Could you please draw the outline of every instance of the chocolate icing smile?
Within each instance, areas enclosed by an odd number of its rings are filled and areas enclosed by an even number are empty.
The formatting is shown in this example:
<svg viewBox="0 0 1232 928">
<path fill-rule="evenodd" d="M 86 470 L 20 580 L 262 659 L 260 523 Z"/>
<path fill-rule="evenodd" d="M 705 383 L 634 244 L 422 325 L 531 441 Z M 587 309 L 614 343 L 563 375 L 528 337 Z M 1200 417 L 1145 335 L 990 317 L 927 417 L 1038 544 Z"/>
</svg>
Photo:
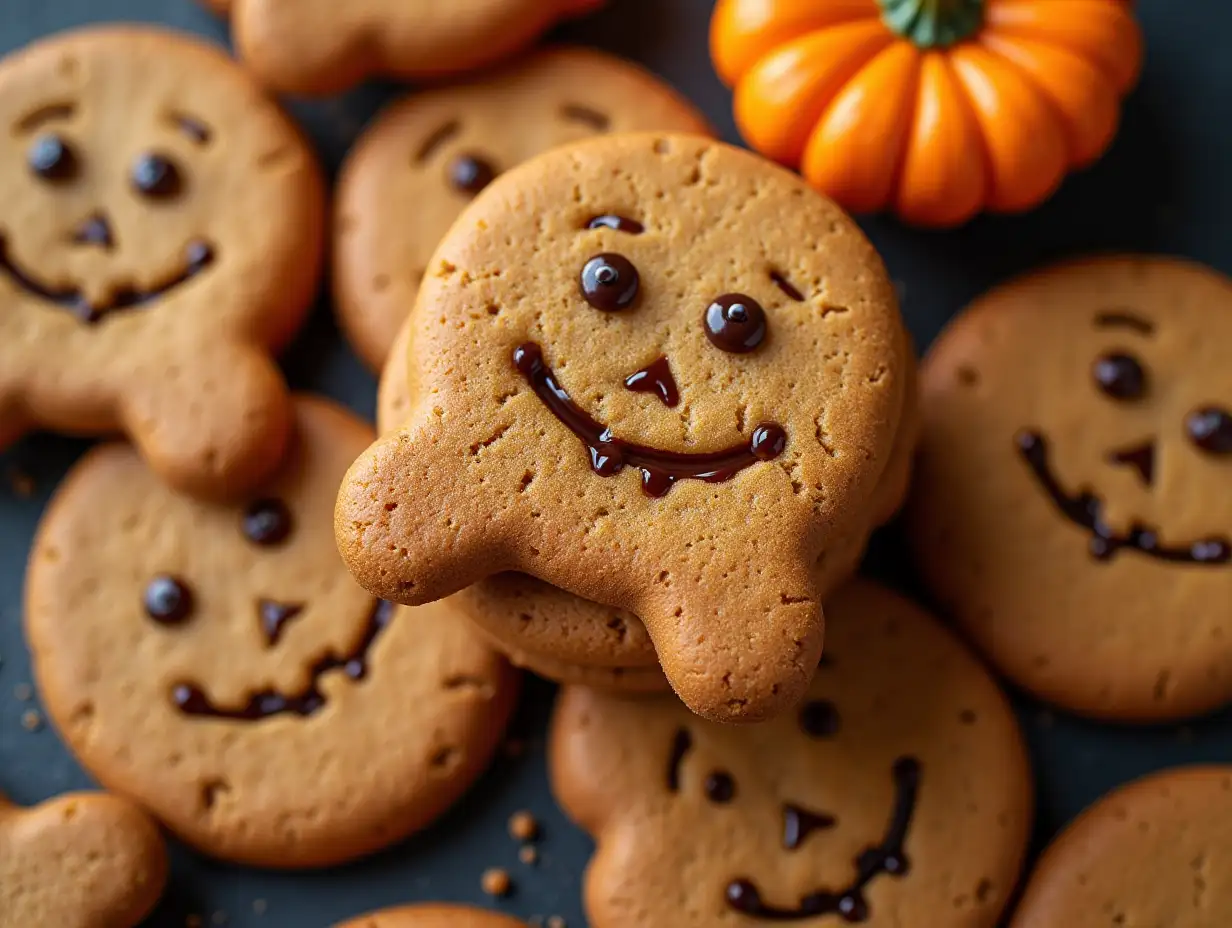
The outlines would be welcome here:
<svg viewBox="0 0 1232 928">
<path fill-rule="evenodd" d="M 185 266 L 167 279 L 145 290 L 123 287 L 116 290 L 108 301 L 100 305 L 91 305 L 79 288 L 49 286 L 38 281 L 28 272 L 17 266 L 11 258 L 6 240 L 0 236 L 0 269 L 24 292 L 70 312 L 85 324 L 94 325 L 111 313 L 142 307 L 151 303 L 196 277 L 214 263 L 215 253 L 211 246 L 200 240 L 191 242 L 185 249 Z"/>
<path fill-rule="evenodd" d="M 869 920 L 869 907 L 863 891 L 882 874 L 900 878 L 908 873 L 910 865 L 904 850 L 904 845 L 915 809 L 919 788 L 921 772 L 919 761 L 911 757 L 901 757 L 895 763 L 893 769 L 896 797 L 894 808 L 884 836 L 880 843 L 863 851 L 856 860 L 857 875 L 850 885 L 838 891 L 818 890 L 803 897 L 796 908 L 783 908 L 764 902 L 757 887 L 749 878 L 739 878 L 731 881 L 726 888 L 726 899 L 728 907 L 742 914 L 766 921 L 800 921 L 836 914 L 849 923 L 860 923 Z"/>
<path fill-rule="evenodd" d="M 1102 501 L 1092 493 L 1084 491 L 1071 495 L 1063 489 L 1049 467 L 1047 439 L 1035 431 L 1022 431 L 1016 437 L 1017 448 L 1043 489 L 1058 509 L 1069 521 L 1090 533 L 1089 550 L 1096 560 L 1109 561 L 1122 549 L 1129 549 L 1161 561 L 1208 566 L 1224 565 L 1232 561 L 1232 543 L 1227 538 L 1213 537 L 1178 546 L 1163 546 L 1154 529 L 1136 523 L 1127 534 L 1119 535 L 1102 521 Z"/>
<path fill-rule="evenodd" d="M 536 343 L 525 343 L 514 350 L 513 363 L 549 411 L 583 442 L 589 452 L 593 471 L 600 476 L 613 477 L 627 466 L 642 470 L 644 492 L 653 497 L 663 497 L 678 479 L 697 479 L 713 483 L 729 481 L 739 472 L 759 462 L 775 460 L 785 448 L 787 436 L 782 427 L 774 423 L 764 423 L 758 426 L 747 443 L 717 452 L 685 453 L 666 451 L 616 438 L 607 427 L 598 422 L 575 403 L 544 361 L 541 348 Z"/>
</svg>

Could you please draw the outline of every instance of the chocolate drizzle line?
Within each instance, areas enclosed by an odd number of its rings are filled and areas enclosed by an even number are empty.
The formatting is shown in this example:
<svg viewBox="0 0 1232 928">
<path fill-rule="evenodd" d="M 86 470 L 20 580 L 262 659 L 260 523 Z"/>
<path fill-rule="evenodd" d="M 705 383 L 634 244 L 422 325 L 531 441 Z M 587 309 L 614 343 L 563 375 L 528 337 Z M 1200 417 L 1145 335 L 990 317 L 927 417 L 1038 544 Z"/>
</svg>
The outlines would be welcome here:
<svg viewBox="0 0 1232 928">
<path fill-rule="evenodd" d="M 342 656 L 327 654 L 311 666 L 311 680 L 306 689 L 297 694 L 287 695 L 271 689 L 252 694 L 245 705 L 237 710 L 216 706 L 207 694 L 196 684 L 184 682 L 174 686 L 171 693 L 172 703 L 187 716 L 253 722 L 284 714 L 305 717 L 313 715 L 326 704 L 327 698 L 320 688 L 320 680 L 326 673 L 341 669 L 353 682 L 367 677 L 370 651 L 381 634 L 389 625 L 397 606 L 379 599 L 373 606 L 362 638 L 350 652 Z"/>
<path fill-rule="evenodd" d="M 609 429 L 594 419 L 574 402 L 544 361 L 540 345 L 527 342 L 513 351 L 513 363 L 549 411 L 583 442 L 590 454 L 592 471 L 601 476 L 612 477 L 626 467 L 641 469 L 643 490 L 652 497 L 663 497 L 678 479 L 696 479 L 713 483 L 729 481 L 739 472 L 759 462 L 776 459 L 786 447 L 786 432 L 776 423 L 764 423 L 758 426 L 747 443 L 720 451 L 693 454 L 664 451 L 614 437 Z"/>
<path fill-rule="evenodd" d="M 880 843 L 863 851 L 855 861 L 857 876 L 850 885 L 841 891 L 820 890 L 803 897 L 798 907 L 793 909 L 781 908 L 764 902 L 755 884 L 750 879 L 740 878 L 729 883 L 726 889 L 726 900 L 729 907 L 737 912 L 767 921 L 796 921 L 838 914 L 846 923 L 860 923 L 869 920 L 869 910 L 864 891 L 878 876 L 885 875 L 900 878 L 909 873 L 910 865 L 904 850 L 904 845 L 916 806 L 921 774 L 920 763 L 913 757 L 901 757 L 894 763 L 893 772 L 896 794 L 895 804 L 885 835 Z"/>
<path fill-rule="evenodd" d="M 1071 496 L 1063 489 L 1049 468 L 1047 440 L 1037 432 L 1023 431 L 1015 437 L 1017 448 L 1041 486 L 1057 508 L 1069 521 L 1090 533 L 1089 549 L 1093 559 L 1109 561 L 1122 549 L 1129 549 L 1162 561 L 1207 566 L 1223 565 L 1232 561 L 1232 542 L 1225 538 L 1214 537 L 1197 541 L 1185 546 L 1165 546 L 1160 543 L 1156 531 L 1136 522 L 1127 534 L 1119 535 L 1103 522 L 1101 513 L 1102 503 L 1098 497 L 1086 490 Z"/>
<path fill-rule="evenodd" d="M 674 793 L 679 792 L 680 786 L 680 769 L 684 759 L 692 746 L 692 739 L 688 729 L 681 728 L 675 734 L 668 766 L 667 779 L 667 785 L 669 790 Z"/>
<path fill-rule="evenodd" d="M 95 324 L 111 313 L 141 307 L 161 297 L 176 287 L 187 282 L 212 265 L 216 256 L 210 245 L 200 241 L 191 242 L 186 250 L 186 266 L 172 277 L 148 290 L 140 290 L 129 287 L 119 288 L 105 305 L 92 306 L 79 288 L 53 288 L 40 283 L 14 264 L 9 256 L 6 241 L 0 236 L 0 268 L 25 292 L 67 310 L 85 324 Z"/>
<path fill-rule="evenodd" d="M 627 377 L 624 383 L 627 389 L 633 392 L 644 392 L 656 394 L 664 404 L 670 408 L 677 407 L 680 399 L 679 390 L 666 357 L 660 357 L 645 367 Z"/>
</svg>

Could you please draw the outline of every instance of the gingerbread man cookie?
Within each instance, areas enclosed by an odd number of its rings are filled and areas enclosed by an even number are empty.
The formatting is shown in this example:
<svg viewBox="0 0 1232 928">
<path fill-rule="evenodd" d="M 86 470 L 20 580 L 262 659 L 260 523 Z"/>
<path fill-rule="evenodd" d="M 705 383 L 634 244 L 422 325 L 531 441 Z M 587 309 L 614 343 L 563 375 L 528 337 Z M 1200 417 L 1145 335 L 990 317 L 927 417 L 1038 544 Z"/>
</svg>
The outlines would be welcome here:
<svg viewBox="0 0 1232 928">
<path fill-rule="evenodd" d="M 491 574 L 517 569 L 581 596 L 641 616 L 672 686 L 697 713 L 738 722 L 764 719 L 794 704 L 808 685 L 822 648 L 822 620 L 814 563 L 852 525 L 868 524 L 875 489 L 901 424 L 910 351 L 892 287 L 873 247 L 839 209 L 788 172 L 747 153 L 698 136 L 635 134 L 600 138 L 547 153 L 497 179 L 462 215 L 436 253 L 413 317 L 413 408 L 406 428 L 386 436 L 354 465 L 340 492 L 335 526 L 341 551 L 360 581 L 379 596 L 412 603 L 439 599 Z"/>
<path fill-rule="evenodd" d="M 425 904 L 384 910 L 359 917 L 336 927 L 339 928 L 526 928 L 525 923 L 497 913 L 468 907 L 443 904 Z"/>
<path fill-rule="evenodd" d="M 712 134 L 704 116 L 670 87 L 634 64 L 588 48 L 559 48 L 536 53 L 515 64 L 462 85 L 418 93 L 389 108 L 357 144 L 342 171 L 337 198 L 333 280 L 341 325 L 365 363 L 379 371 L 416 295 L 435 248 L 466 204 L 501 172 L 545 150 L 597 134 L 647 130 L 666 130 Z"/>
<path fill-rule="evenodd" d="M 0 796 L 0 928 L 133 928 L 151 911 L 162 893 L 168 871 L 164 844 L 155 824 L 136 807 L 124 800 L 97 793 L 68 794 L 29 809 L 19 809 Z"/>
<path fill-rule="evenodd" d="M 802 703 L 794 712 L 758 726 L 729 727 L 699 720 L 671 698 L 627 700 L 580 688 L 565 689 L 556 709 L 548 747 L 553 790 L 566 812 L 596 839 L 596 852 L 587 870 L 583 897 L 591 928 L 704 928 L 788 922 L 817 927 L 856 923 L 878 928 L 994 928 L 1016 883 L 1030 833 L 1033 789 L 1025 750 L 1011 708 L 979 663 L 939 624 L 905 599 L 859 580 L 828 601 L 827 655 Z"/>
<path fill-rule="evenodd" d="M 342 91 L 371 76 L 418 80 L 446 77 L 490 65 L 526 47 L 559 20 L 597 10 L 605 0 L 345 0 L 230 0 L 235 41 L 239 54 L 259 78 L 278 91 L 306 94 L 326 94 Z"/>
<path fill-rule="evenodd" d="M 313 156 L 290 121 L 223 52 L 175 33 L 134 26 L 83 29 L 41 41 L 0 61 L 0 122 L 10 142 L 0 148 L 0 196 L 7 206 L 0 220 L 0 445 L 35 427 L 86 435 L 127 431 L 160 478 L 181 490 L 209 498 L 240 494 L 269 474 L 282 456 L 292 417 L 287 389 L 271 356 L 296 331 L 314 295 L 322 251 L 324 200 L 323 183 Z"/>
<path fill-rule="evenodd" d="M 1232 772 L 1231 766 L 1183 768 L 1156 774 L 1119 789 L 1095 804 L 1058 837 L 1042 857 L 1023 894 L 1011 928 L 1106 928 L 1110 926 L 1166 926 L 1170 928 L 1220 928 L 1232 924 Z"/>
<path fill-rule="evenodd" d="M 433 821 L 479 776 L 494 751 L 514 703 L 516 679 L 503 660 L 476 639 L 448 601 L 410 610 L 372 598 L 351 580 L 337 554 L 330 529 L 332 497 L 347 465 L 373 437 L 369 428 L 351 414 L 321 399 L 296 400 L 296 436 L 287 460 L 275 477 L 241 506 L 214 506 L 193 501 L 160 486 L 128 445 L 105 445 L 86 455 L 58 491 L 37 536 L 28 573 L 26 621 L 37 676 L 51 717 L 83 765 L 106 786 L 143 804 L 185 841 L 217 857 L 271 867 L 321 866 L 347 860 L 395 842 Z"/>
<path fill-rule="evenodd" d="M 1170 258 L 1106 257 L 1053 266 L 1006 284 L 977 300 L 935 343 L 922 369 L 924 432 L 910 528 L 921 572 L 937 598 L 1004 675 L 1042 698 L 1076 712 L 1120 720 L 1173 720 L 1214 709 L 1232 698 L 1232 494 L 1232 372 L 1224 347 L 1232 337 L 1232 282 L 1212 270 Z"/>
</svg>

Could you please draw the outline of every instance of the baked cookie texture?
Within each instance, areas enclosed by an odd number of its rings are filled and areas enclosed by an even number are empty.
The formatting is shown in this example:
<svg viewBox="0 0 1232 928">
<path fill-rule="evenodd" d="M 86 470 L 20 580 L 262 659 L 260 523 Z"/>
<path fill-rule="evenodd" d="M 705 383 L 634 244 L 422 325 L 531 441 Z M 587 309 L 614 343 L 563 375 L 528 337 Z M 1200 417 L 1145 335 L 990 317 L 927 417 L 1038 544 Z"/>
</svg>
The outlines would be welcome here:
<svg viewBox="0 0 1232 928">
<path fill-rule="evenodd" d="M 426 904 L 384 910 L 360 917 L 337 926 L 337 928 L 526 928 L 525 923 L 501 914 L 474 908 L 443 904 Z"/>
<path fill-rule="evenodd" d="M 802 696 L 821 652 L 822 626 L 814 563 L 850 525 L 864 523 L 902 418 L 910 351 L 892 288 L 877 253 L 843 212 L 787 172 L 735 148 L 693 135 L 636 134 L 601 138 L 547 153 L 497 179 L 461 216 L 433 258 L 413 319 L 410 422 L 383 438 L 356 462 L 340 492 L 335 524 L 339 547 L 355 575 L 376 595 L 410 603 L 433 601 L 494 573 L 515 570 L 642 617 L 672 686 L 695 711 L 716 718 L 752 722 L 785 710 Z"/>
<path fill-rule="evenodd" d="M 1232 766 L 1189 767 L 1162 772 L 1123 787 L 1096 803 L 1066 829 L 1044 853 L 1026 887 L 1010 928 L 1102 928 L 1109 925 L 1166 925 L 1172 928 L 1214 928 L 1232 923 L 1232 813 Z"/>
<path fill-rule="evenodd" d="M 937 600 L 1004 675 L 1041 698 L 1075 712 L 1114 720 L 1163 721 L 1209 711 L 1232 700 L 1232 497 L 1225 490 L 1232 480 L 1232 372 L 1223 347 L 1232 335 L 1232 283 L 1210 269 L 1167 257 L 1121 256 L 1075 261 L 1038 271 L 987 293 L 957 318 L 933 346 L 922 368 L 924 434 L 909 522 L 919 570 Z"/>
<path fill-rule="evenodd" d="M 302 94 L 326 94 L 340 92 L 371 76 L 416 80 L 444 78 L 491 65 L 523 49 L 559 20 L 591 12 L 602 6 L 605 0 L 336 0 L 231 0 L 231 21 L 238 54 L 260 79 L 277 91 Z"/>
<path fill-rule="evenodd" d="M 376 600 L 353 582 L 337 555 L 331 532 L 331 499 L 348 464 L 372 438 L 370 427 L 331 402 L 305 397 L 296 400 L 296 436 L 284 468 L 241 506 L 197 503 L 161 486 L 127 445 L 104 445 L 87 454 L 58 490 L 34 543 L 27 580 L 26 624 L 37 679 L 50 717 L 84 767 L 109 788 L 140 802 L 186 842 L 211 855 L 257 866 L 285 868 L 332 865 L 384 847 L 427 825 L 450 806 L 488 765 L 515 702 L 516 677 L 503 660 L 479 641 L 447 601 L 412 610 Z"/>
<path fill-rule="evenodd" d="M 95 793 L 66 794 L 31 808 L 18 808 L 0 796 L 0 928 L 31 928 L 38 925 L 59 928 L 134 928 L 153 909 L 163 890 L 167 873 L 166 848 L 155 824 L 133 804 L 114 797 Z"/>
<path fill-rule="evenodd" d="M 858 580 L 828 601 L 827 655 L 800 707 L 760 726 L 723 726 L 698 719 L 672 698 L 627 700 L 582 688 L 566 688 L 557 704 L 548 743 L 552 790 L 566 812 L 597 840 L 584 882 L 584 904 L 592 928 L 750 926 L 776 922 L 864 924 L 874 928 L 993 928 L 1017 882 L 1031 828 L 1033 788 L 1025 748 L 1010 706 L 979 662 L 935 620 L 899 595 Z"/>
<path fill-rule="evenodd" d="M 389 107 L 355 145 L 341 173 L 336 199 L 333 280 L 339 320 L 348 339 L 371 369 L 380 370 L 403 320 L 412 306 L 436 246 L 468 202 L 500 173 L 546 150 L 598 134 L 646 130 L 665 130 L 713 134 L 703 115 L 672 88 L 634 63 L 588 48 L 555 48 L 533 53 L 515 63 L 462 84 L 418 92 Z"/>
<path fill-rule="evenodd" d="M 171 31 L 124 26 L 89 28 L 53 36 L 0 60 L 0 122 L 12 142 L 0 148 L 0 196 L 7 206 L 0 220 L 0 446 L 38 427 L 82 436 L 127 432 L 161 479 L 185 492 L 211 498 L 239 496 L 273 472 L 284 450 L 292 421 L 289 395 L 271 354 L 286 344 L 299 326 L 315 293 L 323 248 L 324 186 L 313 154 L 287 117 L 223 51 Z"/>
</svg>

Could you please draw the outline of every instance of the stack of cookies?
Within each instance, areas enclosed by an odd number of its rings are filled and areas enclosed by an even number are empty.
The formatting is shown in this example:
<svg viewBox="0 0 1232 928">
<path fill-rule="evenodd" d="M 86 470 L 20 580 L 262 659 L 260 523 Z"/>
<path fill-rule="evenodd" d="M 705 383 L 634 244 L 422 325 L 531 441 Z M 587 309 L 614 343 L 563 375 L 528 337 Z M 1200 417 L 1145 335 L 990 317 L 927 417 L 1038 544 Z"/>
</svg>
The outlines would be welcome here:
<svg viewBox="0 0 1232 928">
<path fill-rule="evenodd" d="M 0 62 L 0 118 L 17 141 L 0 149 L 8 212 L 0 218 L 0 444 L 37 428 L 111 439 L 86 453 L 57 490 L 29 554 L 24 622 L 43 703 L 74 756 L 114 796 L 71 795 L 20 811 L 0 798 L 0 928 L 133 926 L 152 909 L 167 877 L 161 827 L 205 854 L 247 866 L 295 869 L 339 865 L 392 845 L 438 819 L 489 766 L 516 705 L 521 666 L 562 684 L 547 744 L 552 789 L 563 810 L 597 842 L 582 895 L 593 928 L 747 928 L 781 921 L 905 928 L 993 928 L 1017 886 L 1032 826 L 1033 779 L 1015 714 L 982 661 L 927 611 L 855 574 L 871 534 L 903 506 L 921 445 L 909 530 L 925 582 L 993 667 L 1042 698 L 1076 712 L 1123 721 L 1175 719 L 1232 699 L 1226 504 L 1208 488 L 1232 467 L 1231 381 L 1218 349 L 1232 286 L 1208 270 L 1163 259 L 1102 259 L 1047 270 L 985 296 L 937 342 L 920 377 L 887 269 L 851 218 L 789 171 L 719 141 L 691 103 L 637 66 L 586 48 L 524 49 L 556 20 L 600 6 L 595 0 L 365 0 L 210 0 L 232 23 L 241 61 L 172 33 L 119 26 L 57 36 Z M 1232 851 L 1217 811 L 1230 806 L 1232 772 L 1218 768 L 1172 774 L 1113 795 L 1057 842 L 1028 888 L 1016 925 L 1228 924 L 1227 881 L 1206 874 Z M 333 295 L 342 331 L 380 381 L 378 429 L 323 397 L 290 393 L 274 358 L 304 323 L 331 246 Z M 270 92 L 333 93 L 371 75 L 452 80 L 394 102 L 348 155 L 331 211 L 317 158 Z M 346 924 L 389 928 L 514 928 L 504 915 L 431 903 L 391 909 Z M 1120 866 L 1168 874 L 1160 892 L 1124 886 Z"/>
</svg>

